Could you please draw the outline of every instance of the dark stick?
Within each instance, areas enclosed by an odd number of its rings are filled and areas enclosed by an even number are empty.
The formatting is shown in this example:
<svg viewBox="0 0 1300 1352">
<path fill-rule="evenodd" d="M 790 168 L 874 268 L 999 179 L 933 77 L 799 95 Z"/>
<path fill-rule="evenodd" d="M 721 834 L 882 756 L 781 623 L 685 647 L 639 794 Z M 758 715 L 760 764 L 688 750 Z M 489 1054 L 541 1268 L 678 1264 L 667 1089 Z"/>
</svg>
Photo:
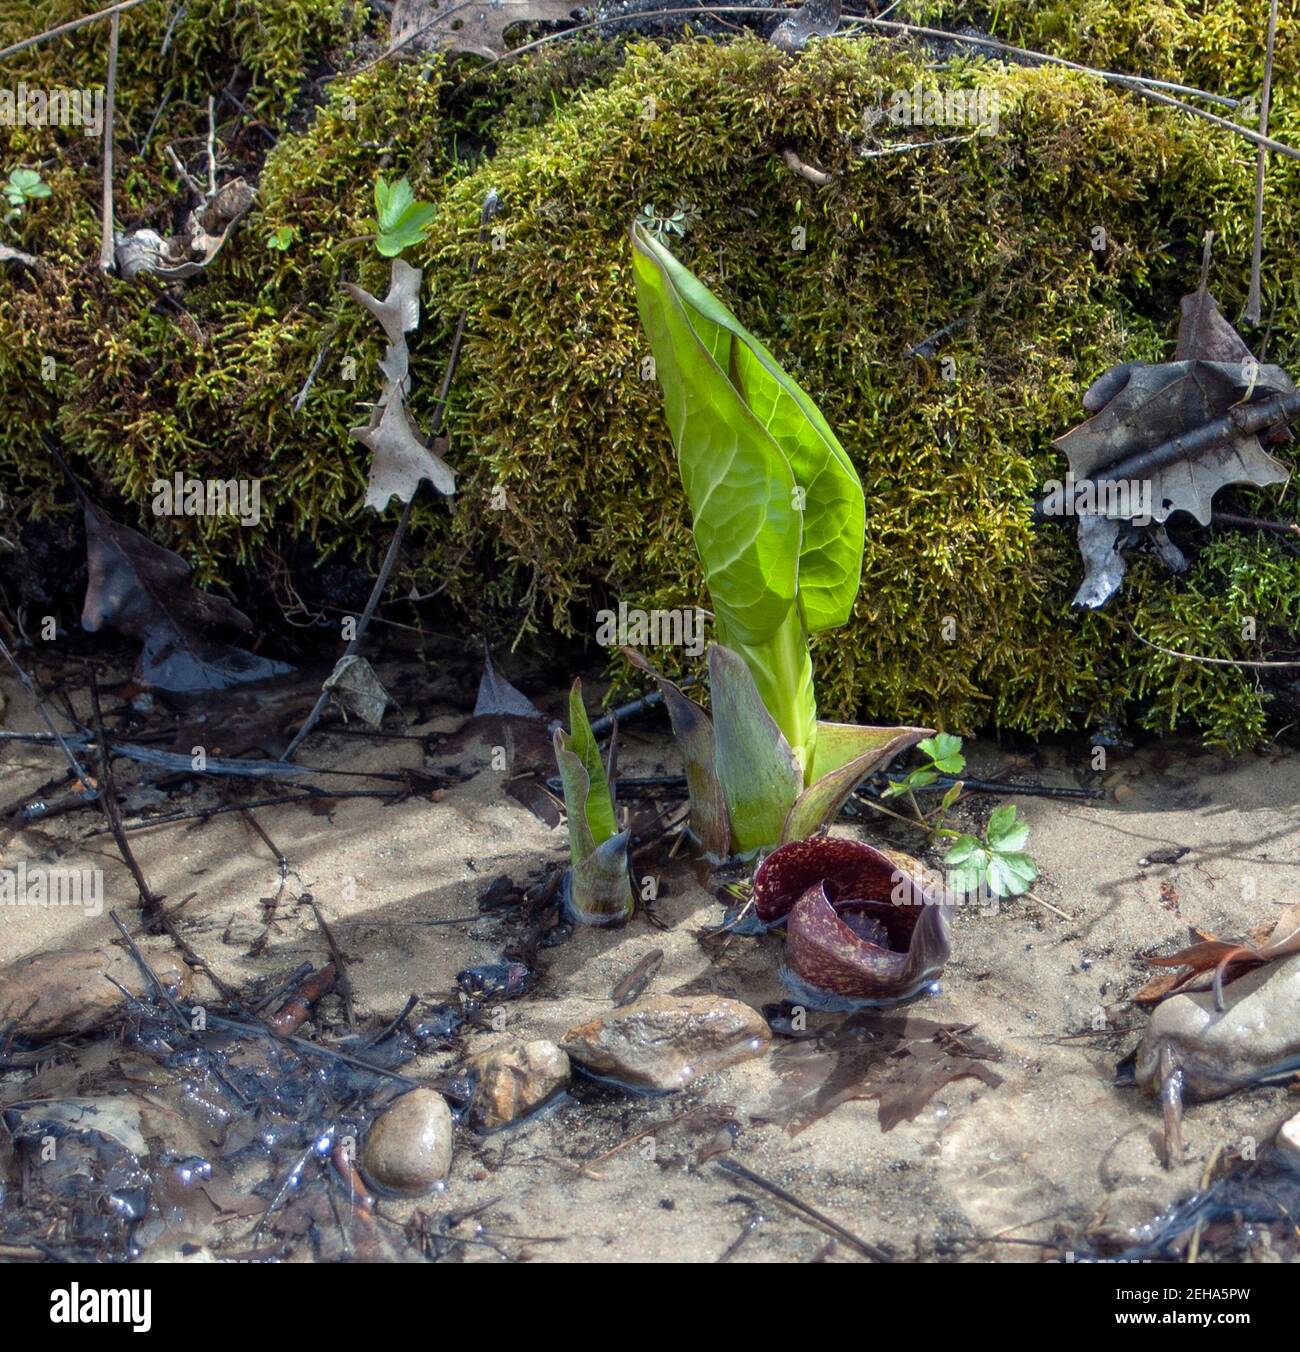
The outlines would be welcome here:
<svg viewBox="0 0 1300 1352">
<path fill-rule="evenodd" d="M 663 694 L 657 690 L 618 706 L 608 714 L 591 722 L 592 734 L 598 738 L 612 731 L 616 723 L 663 703 Z"/>
<path fill-rule="evenodd" d="M 240 1008 L 241 1002 L 237 992 L 223 981 L 212 968 L 190 945 L 178 931 L 175 920 L 175 914 L 186 903 L 183 901 L 169 911 L 164 913 L 161 918 L 161 927 L 181 952 L 188 964 L 193 968 L 203 972 L 231 1008 Z"/>
<path fill-rule="evenodd" d="M 388 790 L 341 790 L 331 793 L 320 791 L 262 799 L 244 804 L 228 804 L 200 810 L 165 814 L 125 825 L 127 832 L 141 831 L 152 827 L 192 819 L 205 821 L 210 817 L 231 812 L 242 812 L 252 809 L 308 802 L 326 798 L 372 798 L 395 801 L 400 795 Z"/>
<path fill-rule="evenodd" d="M 53 722 L 46 706 L 30 677 L 18 662 L 2 638 L 0 638 L 0 651 L 14 670 L 20 682 L 32 697 L 39 715 L 49 730 L 50 738 L 58 745 L 77 779 L 90 790 L 91 778 L 78 761 L 68 743 Z M 20 734 L 8 733 L 5 737 L 17 740 L 26 740 Z"/>
<path fill-rule="evenodd" d="M 177 1021 L 185 1030 L 187 1034 L 192 1034 L 189 1023 L 161 980 L 156 974 L 131 936 L 128 929 L 114 909 L 109 911 L 109 915 L 112 922 L 118 930 L 132 957 L 159 999 L 164 1002 Z"/>
<path fill-rule="evenodd" d="M 413 772 L 381 772 L 305 766 L 274 760 L 206 758 L 204 770 L 195 769 L 191 757 L 180 753 L 168 752 L 130 742 L 114 742 L 113 754 L 188 777 L 207 775 L 273 779 L 310 775 L 329 775 L 354 778 L 358 777 L 408 783 Z M 40 744 L 53 740 L 47 734 L 31 733 L 6 733 L 0 740 L 12 740 Z M 84 749 L 94 743 L 94 739 L 86 734 L 69 739 L 70 744 Z"/>
<path fill-rule="evenodd" d="M 368 1041 L 370 1046 L 376 1046 L 382 1043 L 400 1028 L 419 1003 L 419 997 L 414 993 L 409 996 L 405 1005 L 397 1017 L 393 1020 L 379 1033 Z"/>
<path fill-rule="evenodd" d="M 1300 536 L 1300 523 L 1272 521 L 1256 517 L 1216 511 L 1212 515 L 1212 524 L 1216 524 L 1269 531 L 1285 534 Z"/>
<path fill-rule="evenodd" d="M 285 891 L 288 872 L 288 862 L 287 858 L 252 814 L 246 805 L 241 814 L 244 820 L 268 847 L 277 863 L 279 874 L 279 884 L 276 896 L 271 904 L 271 912 L 274 913 Z"/>
<path fill-rule="evenodd" d="M 389 578 L 395 566 L 411 516 L 415 497 L 413 492 L 411 499 L 406 502 L 380 571 L 352 638 L 339 661 L 356 654 L 373 615 L 386 589 Z M 459 361 L 468 311 L 462 309 L 458 318 L 446 367 L 430 426 L 430 440 L 440 432 L 450 387 Z M 282 759 L 289 762 L 298 748 L 322 716 L 329 700 L 329 690 L 322 689 L 314 707 L 287 747 Z M 471 281 L 476 274 L 482 250 L 486 241 L 488 224 L 500 206 L 495 191 L 490 191 L 481 210 L 478 248 L 471 258 L 469 276 Z"/>
<path fill-rule="evenodd" d="M 1235 436 L 1256 434 L 1274 426 L 1287 424 L 1300 418 L 1300 390 L 1284 394 L 1276 394 L 1255 403 L 1236 405 L 1225 415 L 1143 451 L 1128 454 L 1109 465 L 1097 470 L 1087 478 L 1075 480 L 1076 488 L 1090 482 L 1103 491 L 1110 481 L 1138 479 L 1148 477 L 1157 470 L 1217 446 Z M 1049 519 L 1044 498 L 1034 504 L 1035 519 Z"/>
<path fill-rule="evenodd" d="M 944 792 L 959 781 L 967 791 L 992 794 L 1031 796 L 1069 800 L 1093 800 L 1104 796 L 1100 790 L 1075 787 L 1012 783 L 960 776 L 939 776 L 934 782 L 917 791 Z M 637 790 L 647 794 L 659 789 L 668 793 L 684 793 L 688 787 L 685 776 L 663 776 L 621 777 L 615 785 L 619 793 L 637 797 Z M 902 782 L 908 777 L 903 773 L 890 773 L 882 777 L 890 783 Z M 546 780 L 547 787 L 558 793 L 562 787 L 558 778 L 552 777 Z"/>
<path fill-rule="evenodd" d="M 279 1036 L 265 1024 L 254 1024 L 210 1013 L 206 1014 L 208 1022 L 233 1031 L 251 1035 L 260 1035 L 285 1044 L 297 1051 L 306 1054 L 314 1054 L 341 1062 L 402 1084 L 409 1088 L 421 1087 L 420 1082 L 386 1068 L 328 1046 L 295 1036 Z"/>
<path fill-rule="evenodd" d="M 416 493 L 406 501 L 371 594 L 359 619 L 353 636 L 339 660 L 355 655 L 395 565 L 413 509 Z M 330 695 L 328 690 L 322 689 L 316 703 L 305 721 L 288 745 L 281 759 L 286 762 L 291 761 L 297 749 L 313 729 L 327 706 Z"/>
<path fill-rule="evenodd" d="M 763 1189 L 795 1209 L 814 1222 L 843 1240 L 874 1261 L 884 1264 L 892 1263 L 892 1257 L 882 1249 L 860 1238 L 819 1211 L 799 1199 L 779 1185 L 761 1176 L 739 1162 L 729 1159 L 717 1159 L 715 1163 L 716 1167 Z"/>
<path fill-rule="evenodd" d="M 149 929 L 156 926 L 163 912 L 161 899 L 152 892 L 134 856 L 126 837 L 120 806 L 117 799 L 112 767 L 112 753 L 103 727 L 97 682 L 94 672 L 89 670 L 89 688 L 96 732 L 99 744 L 104 789 L 99 798 L 121 856 L 135 879 L 141 902 L 144 922 Z"/>
<path fill-rule="evenodd" d="M 330 925 L 326 922 L 312 893 L 305 893 L 301 899 L 309 905 L 327 943 L 336 973 L 336 985 L 343 1002 L 346 1021 L 349 1029 L 355 1031 L 356 1026 L 351 983 L 348 973 L 348 962 L 338 943 Z"/>
</svg>

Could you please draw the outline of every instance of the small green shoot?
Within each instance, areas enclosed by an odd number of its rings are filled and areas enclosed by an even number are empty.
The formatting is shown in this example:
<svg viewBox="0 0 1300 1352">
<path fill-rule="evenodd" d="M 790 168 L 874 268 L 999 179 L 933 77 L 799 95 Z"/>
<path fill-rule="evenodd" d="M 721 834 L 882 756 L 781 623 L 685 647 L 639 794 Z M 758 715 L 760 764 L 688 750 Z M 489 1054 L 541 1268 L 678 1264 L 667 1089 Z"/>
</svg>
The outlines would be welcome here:
<svg viewBox="0 0 1300 1352">
<path fill-rule="evenodd" d="M 674 235 L 680 238 L 685 236 L 688 226 L 688 210 L 677 203 L 669 214 L 659 215 L 651 204 L 645 204 L 636 218 L 636 222 L 662 244 L 668 242 Z"/>
<path fill-rule="evenodd" d="M 377 223 L 376 246 L 380 254 L 386 257 L 395 257 L 424 238 L 435 214 L 435 208 L 431 203 L 415 201 L 410 182 L 404 177 L 391 184 L 381 176 L 375 182 L 375 200 Z"/>
<path fill-rule="evenodd" d="M 272 231 L 266 237 L 266 245 L 268 249 L 281 252 L 287 251 L 295 241 L 297 233 L 296 227 L 289 225 L 283 225 Z"/>
<path fill-rule="evenodd" d="M 12 220 L 18 217 L 29 202 L 37 199 L 50 197 L 51 191 L 50 186 L 43 181 L 39 171 L 23 168 L 16 168 L 11 171 L 7 180 L 0 188 L 10 209 L 6 214 L 6 220 Z"/>
</svg>

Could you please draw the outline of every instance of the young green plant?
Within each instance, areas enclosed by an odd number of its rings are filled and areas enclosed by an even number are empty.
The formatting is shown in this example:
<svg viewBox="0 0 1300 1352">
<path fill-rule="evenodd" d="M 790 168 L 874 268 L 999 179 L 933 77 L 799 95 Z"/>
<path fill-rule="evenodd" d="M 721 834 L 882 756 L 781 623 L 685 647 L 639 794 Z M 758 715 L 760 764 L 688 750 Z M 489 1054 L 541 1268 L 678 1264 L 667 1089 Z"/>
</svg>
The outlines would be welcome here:
<svg viewBox="0 0 1300 1352">
<path fill-rule="evenodd" d="M 751 853 L 807 837 L 834 816 L 856 783 L 932 730 L 908 727 L 879 728 L 820 722 L 818 718 L 808 637 L 847 622 L 859 587 L 864 546 L 865 506 L 862 485 L 850 460 L 814 403 L 726 307 L 640 222 L 632 227 L 634 272 L 641 320 L 649 341 L 716 622 L 716 640 L 708 653 L 712 717 L 668 681 L 660 681 L 684 758 L 692 801 L 692 829 L 709 854 Z"/>
<path fill-rule="evenodd" d="M 379 253 L 386 257 L 395 257 L 423 239 L 435 215 L 435 207 L 430 203 L 416 201 L 409 181 L 404 177 L 391 184 L 379 175 L 375 185 L 375 200 L 377 227 L 375 244 Z"/>
<path fill-rule="evenodd" d="M 609 774 L 604 764 L 583 703 L 580 680 L 575 679 L 570 692 L 570 732 L 557 728 L 554 735 L 554 751 L 564 792 L 571 857 L 568 899 L 573 918 L 587 924 L 611 924 L 629 920 L 634 908 L 628 857 L 629 832 L 618 830 Z"/>
<path fill-rule="evenodd" d="M 947 886 L 953 893 L 968 894 L 986 887 L 996 898 L 1017 896 L 1026 892 L 1038 876 L 1036 865 L 1024 848 L 1029 836 L 1029 824 L 1018 820 L 1015 805 L 1005 805 L 996 809 L 991 815 L 982 840 L 974 835 L 945 831 L 940 834 L 956 838 L 942 859 L 947 871 Z"/>
<path fill-rule="evenodd" d="M 11 170 L 8 178 L 0 187 L 0 191 L 9 207 L 5 217 L 6 221 L 12 221 L 18 218 L 29 202 L 51 196 L 50 186 L 44 182 L 39 171 L 20 167 Z"/>
</svg>

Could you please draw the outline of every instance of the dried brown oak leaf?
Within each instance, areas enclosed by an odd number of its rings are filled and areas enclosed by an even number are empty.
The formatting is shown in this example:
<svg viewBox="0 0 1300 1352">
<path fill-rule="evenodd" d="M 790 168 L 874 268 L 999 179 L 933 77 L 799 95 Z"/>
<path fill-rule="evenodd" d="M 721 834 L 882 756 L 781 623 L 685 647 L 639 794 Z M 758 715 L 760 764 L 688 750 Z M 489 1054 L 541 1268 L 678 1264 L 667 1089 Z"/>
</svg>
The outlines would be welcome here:
<svg viewBox="0 0 1300 1352">
<path fill-rule="evenodd" d="M 475 54 L 490 60 L 502 56 L 507 50 L 504 33 L 512 24 L 567 21 L 581 5 L 571 0 L 481 0 L 477 3 L 465 3 L 460 0 L 396 0 L 391 15 L 389 49 L 413 53 L 437 50 Z"/>
<path fill-rule="evenodd" d="M 216 626 L 252 630 L 251 620 L 229 602 L 198 590 L 190 584 L 190 566 L 180 556 L 127 527 L 114 523 L 89 500 L 83 503 L 87 541 L 88 581 L 81 626 L 92 634 L 107 626 L 143 644 L 136 672 L 141 683 L 176 693 L 221 690 L 237 684 L 263 680 L 289 672 L 289 666 L 212 639 L 208 632 Z"/>
<path fill-rule="evenodd" d="M 1211 521 L 1213 497 L 1224 486 L 1238 483 L 1261 487 L 1286 481 L 1289 471 L 1262 448 L 1261 434 L 1239 432 L 1224 418 L 1235 406 L 1295 395 L 1295 386 L 1281 366 L 1259 364 L 1204 286 L 1183 298 L 1175 360 L 1161 364 L 1124 363 L 1104 373 L 1085 393 L 1083 407 L 1094 416 L 1052 443 L 1066 456 L 1075 482 L 1112 477 L 1108 470 L 1131 457 L 1214 427 L 1219 429 L 1207 444 L 1193 443 L 1184 455 L 1145 473 L 1150 485 L 1147 501 L 1156 544 L 1173 567 L 1182 564 L 1180 553 L 1164 539 L 1160 526 L 1176 511 L 1186 511 L 1204 526 Z M 1126 567 L 1121 550 L 1137 537 L 1139 527 L 1148 523 L 1097 510 L 1079 513 L 1078 534 L 1086 572 L 1074 603 L 1094 609 L 1104 604 L 1119 588 Z M 1285 424 L 1264 430 L 1265 440 L 1279 440 L 1287 437 Z"/>
<path fill-rule="evenodd" d="M 425 478 L 440 492 L 448 496 L 455 492 L 455 473 L 423 440 L 405 408 L 409 357 L 405 334 L 417 328 L 419 320 L 419 296 L 422 272 L 400 259 L 393 259 L 389 291 L 382 301 L 353 283 L 343 283 L 348 293 L 378 321 L 390 343 L 380 366 L 386 381 L 367 425 L 350 429 L 352 435 L 373 451 L 365 505 L 381 513 L 393 496 L 408 504 Z"/>
</svg>

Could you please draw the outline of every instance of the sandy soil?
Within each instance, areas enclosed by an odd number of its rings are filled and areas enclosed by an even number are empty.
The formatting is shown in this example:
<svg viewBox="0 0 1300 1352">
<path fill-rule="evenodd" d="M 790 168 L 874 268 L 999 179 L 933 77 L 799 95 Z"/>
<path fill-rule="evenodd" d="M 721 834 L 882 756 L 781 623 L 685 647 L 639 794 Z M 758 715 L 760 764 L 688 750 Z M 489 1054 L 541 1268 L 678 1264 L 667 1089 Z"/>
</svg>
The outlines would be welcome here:
<svg viewBox="0 0 1300 1352">
<path fill-rule="evenodd" d="M 908 1256 L 1038 1261 L 1038 1242 L 1098 1228 L 1136 1226 L 1194 1187 L 1214 1148 L 1266 1137 L 1296 1101 L 1275 1088 L 1189 1109 L 1187 1165 L 1167 1172 L 1158 1161 L 1159 1116 L 1150 1099 L 1112 1084 L 1115 1060 L 1133 1045 L 1146 1017 L 1125 1000 L 1149 975 L 1138 953 L 1185 942 L 1189 924 L 1237 935 L 1300 893 L 1300 756 L 1275 751 L 1231 760 L 1168 741 L 1131 755 L 1111 750 L 1105 774 L 1092 773 L 1086 746 L 1012 755 L 987 742 L 970 744 L 970 773 L 1066 785 L 1101 784 L 1105 798 L 1085 803 L 1018 797 L 1043 877 L 1034 892 L 1048 907 L 1022 897 L 991 914 L 968 908 L 956 918 L 953 958 L 939 992 L 910 1011 L 973 1030 L 1001 1051 L 999 1088 L 964 1079 L 947 1086 L 918 1118 L 882 1133 L 873 1101 L 848 1102 L 797 1136 L 761 1119 L 779 1091 L 789 1043 L 670 1097 L 635 1096 L 587 1084 L 536 1117 L 480 1140 L 462 1132 L 442 1205 L 460 1210 L 497 1197 L 490 1222 L 512 1254 L 540 1261 L 715 1260 L 738 1238 L 755 1201 L 764 1217 L 738 1250 L 737 1261 L 808 1260 L 824 1251 L 827 1235 L 719 1169 L 708 1157 L 721 1120 L 739 1124 L 730 1154 L 869 1240 Z M 390 1020 L 413 992 L 431 1004 L 451 999 L 459 969 L 496 958 L 513 924 L 508 914 L 437 924 L 475 914 L 479 894 L 502 872 L 521 882 L 566 853 L 565 837 L 508 796 L 483 744 L 470 743 L 445 760 L 417 742 L 326 735 L 315 738 L 301 760 L 352 771 L 453 763 L 474 774 L 433 801 L 338 800 L 328 817 L 299 806 L 259 809 L 256 819 L 289 859 L 288 886 L 268 930 L 262 904 L 279 890 L 278 867 L 264 842 L 235 814 L 135 832 L 132 841 L 149 883 L 173 903 L 197 893 L 181 912 L 184 937 L 230 984 L 327 959 L 317 922 L 296 896 L 313 893 L 349 959 L 359 1017 Z M 652 947 L 665 952 L 650 993 L 722 993 L 757 1006 L 782 998 L 777 936 L 700 943 L 723 910 L 684 862 L 659 868 L 658 929 L 641 916 L 620 932 L 585 930 L 542 954 L 542 977 L 527 995 L 505 1004 L 503 1030 L 469 1033 L 465 1053 L 525 1035 L 551 1037 L 610 1008 L 610 989 Z M 79 812 L 0 838 L 4 868 L 23 860 L 104 869 L 107 903 L 126 917 L 136 906 L 136 890 L 96 812 Z M 108 916 L 7 907 L 0 925 L 0 963 L 57 946 L 107 945 L 116 937 Z M 60 772 L 55 752 L 11 743 L 0 746 L 6 806 Z M 677 773 L 665 737 L 627 730 L 623 773 Z M 919 838 L 880 819 L 844 822 L 836 830 L 916 850 Z M 11 683 L 7 728 L 38 730 L 34 709 Z M 408 733 L 452 732 L 464 716 L 448 707 Z M 415 1077 L 446 1071 L 459 1057 L 441 1053 L 404 1068 Z M 1140 866 L 1147 853 L 1169 845 L 1188 849 L 1176 864 Z M 1001 799 L 975 795 L 957 809 L 973 822 Z M 670 1124 L 592 1165 L 588 1161 L 658 1123 Z M 331 996 L 321 1008 L 337 1026 L 339 1003 Z"/>
</svg>

